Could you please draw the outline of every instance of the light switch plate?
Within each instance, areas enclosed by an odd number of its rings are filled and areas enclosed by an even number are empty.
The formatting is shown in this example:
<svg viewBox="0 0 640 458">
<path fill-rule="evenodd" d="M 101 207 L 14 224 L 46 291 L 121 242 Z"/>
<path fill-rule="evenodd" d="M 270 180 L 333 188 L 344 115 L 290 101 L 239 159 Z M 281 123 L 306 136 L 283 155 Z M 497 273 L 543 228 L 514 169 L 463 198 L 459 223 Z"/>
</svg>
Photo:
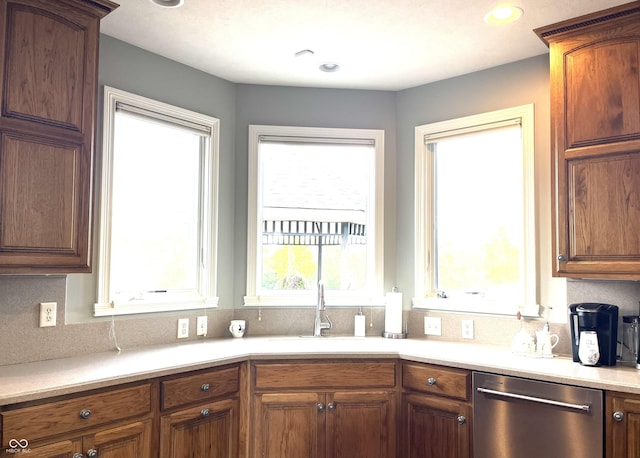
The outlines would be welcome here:
<svg viewBox="0 0 640 458">
<path fill-rule="evenodd" d="M 424 316 L 424 334 L 427 335 L 442 336 L 441 327 L 441 317 L 432 317 Z"/>
</svg>

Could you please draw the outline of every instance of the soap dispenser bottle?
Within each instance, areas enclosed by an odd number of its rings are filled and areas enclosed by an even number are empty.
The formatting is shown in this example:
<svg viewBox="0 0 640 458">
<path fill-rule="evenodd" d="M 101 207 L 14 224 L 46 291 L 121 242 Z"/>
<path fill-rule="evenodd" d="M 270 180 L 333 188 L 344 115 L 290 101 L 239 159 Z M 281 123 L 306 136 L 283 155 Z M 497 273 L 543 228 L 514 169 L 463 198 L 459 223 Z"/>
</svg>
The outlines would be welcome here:
<svg viewBox="0 0 640 458">
<path fill-rule="evenodd" d="M 366 329 L 366 318 L 362 311 L 362 308 L 360 307 L 358 312 L 354 318 L 355 323 L 354 326 L 354 337 L 365 337 Z"/>
</svg>

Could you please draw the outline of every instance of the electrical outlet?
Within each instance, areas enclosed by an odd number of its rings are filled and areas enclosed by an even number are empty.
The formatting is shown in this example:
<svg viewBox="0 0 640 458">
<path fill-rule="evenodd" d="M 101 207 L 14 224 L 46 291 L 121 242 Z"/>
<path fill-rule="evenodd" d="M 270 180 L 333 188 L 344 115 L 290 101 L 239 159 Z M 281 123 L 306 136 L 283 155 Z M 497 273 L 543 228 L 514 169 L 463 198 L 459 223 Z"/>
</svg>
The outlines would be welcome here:
<svg viewBox="0 0 640 458">
<path fill-rule="evenodd" d="M 189 321 L 188 317 L 183 319 L 179 319 L 178 322 L 178 327 L 177 338 L 187 338 L 189 334 Z"/>
<path fill-rule="evenodd" d="M 49 327 L 56 326 L 57 314 L 57 302 L 44 302 L 40 304 L 40 327 Z"/>
<path fill-rule="evenodd" d="M 198 316 L 197 319 L 196 332 L 197 330 L 197 336 L 206 336 L 207 334 L 207 316 L 205 315 L 203 316 Z"/>
<path fill-rule="evenodd" d="M 442 336 L 441 327 L 441 317 L 432 317 L 424 316 L 424 334 L 427 335 Z"/>
<path fill-rule="evenodd" d="M 473 339 L 474 337 L 474 329 L 473 320 L 462 320 L 462 338 L 465 339 Z"/>
</svg>

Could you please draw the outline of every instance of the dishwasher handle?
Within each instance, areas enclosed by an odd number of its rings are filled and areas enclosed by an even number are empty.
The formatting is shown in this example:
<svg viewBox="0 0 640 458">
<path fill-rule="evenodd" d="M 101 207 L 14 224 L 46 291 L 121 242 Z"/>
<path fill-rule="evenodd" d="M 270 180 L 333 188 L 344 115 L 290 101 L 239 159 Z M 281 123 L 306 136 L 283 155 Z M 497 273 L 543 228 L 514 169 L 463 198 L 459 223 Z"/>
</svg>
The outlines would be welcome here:
<svg viewBox="0 0 640 458">
<path fill-rule="evenodd" d="M 513 393 L 494 390 L 481 387 L 477 387 L 478 392 L 497 396 L 523 400 L 545 404 L 588 412 L 592 409 L 589 405 L 572 404 L 550 399 L 535 397 Z"/>
</svg>

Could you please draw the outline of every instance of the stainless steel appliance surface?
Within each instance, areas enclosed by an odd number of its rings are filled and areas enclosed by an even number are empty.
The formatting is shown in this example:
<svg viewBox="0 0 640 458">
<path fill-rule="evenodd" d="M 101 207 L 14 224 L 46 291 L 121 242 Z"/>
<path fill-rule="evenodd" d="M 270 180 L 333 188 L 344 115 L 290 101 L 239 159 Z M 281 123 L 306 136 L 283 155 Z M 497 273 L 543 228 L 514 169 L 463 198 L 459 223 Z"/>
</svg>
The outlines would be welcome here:
<svg viewBox="0 0 640 458">
<path fill-rule="evenodd" d="M 603 458 L 604 448 L 603 392 L 599 390 L 479 372 L 473 372 L 473 445 L 475 458 L 565 458 L 569 457 L 592 458 Z"/>
</svg>

